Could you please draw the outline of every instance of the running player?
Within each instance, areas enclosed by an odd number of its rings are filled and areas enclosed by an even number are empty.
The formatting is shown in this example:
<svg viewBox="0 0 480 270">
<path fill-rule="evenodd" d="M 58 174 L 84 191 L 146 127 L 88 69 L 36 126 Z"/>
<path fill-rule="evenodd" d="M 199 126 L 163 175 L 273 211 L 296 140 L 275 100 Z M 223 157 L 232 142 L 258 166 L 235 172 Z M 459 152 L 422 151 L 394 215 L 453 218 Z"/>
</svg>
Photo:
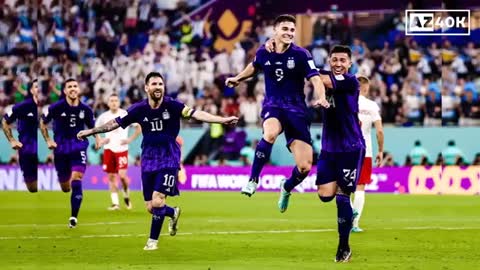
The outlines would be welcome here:
<svg viewBox="0 0 480 270">
<path fill-rule="evenodd" d="M 37 137 L 38 121 L 38 92 L 39 92 L 37 80 L 35 78 L 29 86 L 29 90 L 27 98 L 24 101 L 13 106 L 11 110 L 6 113 L 2 121 L 2 128 L 11 146 L 14 150 L 18 150 L 20 167 L 23 174 L 24 180 L 28 190 L 33 193 L 38 191 L 37 183 L 38 175 Z M 11 124 L 17 121 L 18 141 L 13 137 Z"/>
<path fill-rule="evenodd" d="M 90 128 L 94 126 L 94 118 L 93 111 L 85 104 L 80 101 L 80 90 L 78 82 L 71 77 L 64 82 L 63 87 L 64 98 L 49 106 L 47 111 L 42 116 L 40 123 L 41 132 L 47 144 L 48 148 L 54 150 L 54 163 L 60 185 L 63 192 L 68 192 L 72 191 L 70 200 L 71 206 L 71 216 L 69 219 L 69 228 L 75 228 L 78 222 L 78 215 L 83 198 L 82 183 L 83 176 L 86 169 L 87 159 L 86 151 L 88 147 L 88 141 L 82 141 L 77 139 L 76 134 L 86 126 Z M 53 120 L 53 126 L 54 140 L 51 139 L 48 132 L 48 124 Z M 96 141 L 101 140 L 97 136 Z"/>
<path fill-rule="evenodd" d="M 177 184 L 178 172 L 180 168 L 180 147 L 176 141 L 179 131 L 181 118 L 193 118 L 199 121 L 235 125 L 238 121 L 238 117 L 222 117 L 210 114 L 203 111 L 193 109 L 169 97 L 164 96 L 165 92 L 165 81 L 162 75 L 156 72 L 150 72 L 145 79 L 145 88 L 148 98 L 133 105 L 127 110 L 127 115 L 112 120 L 99 127 L 81 131 L 76 136 L 81 139 L 94 134 L 109 132 L 120 127 L 125 128 L 134 123 L 141 124 L 143 137 L 141 160 L 143 194 L 147 209 L 152 215 L 150 235 L 143 250 L 153 250 L 157 249 L 159 235 L 165 216 L 170 217 L 169 232 L 172 237 L 176 234 L 178 221 L 181 211 L 179 207 L 171 207 L 165 204 L 167 196 L 178 196 L 179 192 Z"/>
</svg>

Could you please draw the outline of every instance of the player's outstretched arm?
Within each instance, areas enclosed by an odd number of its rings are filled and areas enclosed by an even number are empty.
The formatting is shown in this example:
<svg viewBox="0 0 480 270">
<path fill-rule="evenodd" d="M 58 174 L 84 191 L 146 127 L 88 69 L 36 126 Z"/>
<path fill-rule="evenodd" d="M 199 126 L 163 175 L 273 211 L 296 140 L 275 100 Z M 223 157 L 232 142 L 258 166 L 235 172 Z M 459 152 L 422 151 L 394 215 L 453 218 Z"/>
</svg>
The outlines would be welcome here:
<svg viewBox="0 0 480 270">
<path fill-rule="evenodd" d="M 56 148 L 57 144 L 50 138 L 48 131 L 48 124 L 45 123 L 43 119 L 40 119 L 40 129 L 41 133 L 45 140 L 49 149 L 53 149 Z"/>
<path fill-rule="evenodd" d="M 384 134 L 382 122 L 381 120 L 378 120 L 374 122 L 374 124 L 376 131 L 376 135 L 378 146 L 378 152 L 376 156 L 376 166 L 379 167 L 380 167 L 383 161 L 384 143 Z"/>
<path fill-rule="evenodd" d="M 101 133 L 103 133 L 111 131 L 119 127 L 119 125 L 115 119 L 112 119 L 103 125 L 90 129 L 80 131 L 77 135 L 78 140 L 82 140 L 89 136 Z"/>
<path fill-rule="evenodd" d="M 326 93 L 325 87 L 320 76 L 312 76 L 309 80 L 312 84 L 314 88 L 314 92 L 316 96 L 317 99 L 315 100 L 313 105 L 316 106 L 321 106 L 325 108 L 329 108 L 330 104 L 329 103 L 326 99 Z"/>
<path fill-rule="evenodd" d="M 249 63 L 245 68 L 244 70 L 234 77 L 230 77 L 226 79 L 225 84 L 226 86 L 231 87 L 236 87 L 240 82 L 245 80 L 251 77 L 255 74 L 255 69 L 252 63 Z"/>
<path fill-rule="evenodd" d="M 199 121 L 211 123 L 217 123 L 229 125 L 236 125 L 238 121 L 238 117 L 235 116 L 223 117 L 211 114 L 204 111 L 197 110 L 195 110 L 191 117 Z"/>
<path fill-rule="evenodd" d="M 2 119 L 2 128 L 5 135 L 10 143 L 12 148 L 16 150 L 22 148 L 23 146 L 23 144 L 14 138 L 13 135 L 12 131 L 11 126 L 12 125 L 8 124 L 6 119 Z"/>
</svg>

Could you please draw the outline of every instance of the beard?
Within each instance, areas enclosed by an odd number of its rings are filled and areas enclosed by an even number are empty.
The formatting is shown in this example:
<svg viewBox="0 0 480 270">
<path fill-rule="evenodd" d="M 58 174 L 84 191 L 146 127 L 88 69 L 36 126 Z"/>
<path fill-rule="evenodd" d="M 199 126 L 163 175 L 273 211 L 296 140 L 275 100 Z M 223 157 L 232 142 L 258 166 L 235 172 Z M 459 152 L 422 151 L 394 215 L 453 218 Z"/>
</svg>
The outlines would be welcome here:
<svg viewBox="0 0 480 270">
<path fill-rule="evenodd" d="M 161 100 L 163 97 L 163 92 L 160 92 L 160 95 L 157 94 L 157 91 L 152 91 L 154 92 L 150 93 L 150 97 L 153 101 L 157 101 L 156 102 Z"/>
</svg>

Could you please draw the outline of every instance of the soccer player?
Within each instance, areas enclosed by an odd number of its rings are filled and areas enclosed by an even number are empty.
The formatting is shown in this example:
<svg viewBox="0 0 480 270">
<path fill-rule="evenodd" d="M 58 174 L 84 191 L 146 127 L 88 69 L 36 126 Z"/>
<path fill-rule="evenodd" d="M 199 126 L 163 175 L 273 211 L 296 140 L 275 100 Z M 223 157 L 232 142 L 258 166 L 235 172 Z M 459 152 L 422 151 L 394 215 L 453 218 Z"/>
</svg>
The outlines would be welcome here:
<svg viewBox="0 0 480 270">
<path fill-rule="evenodd" d="M 237 86 L 240 82 L 252 76 L 258 71 L 263 71 L 265 75 L 266 94 L 261 115 L 263 119 L 263 136 L 256 148 L 249 181 L 246 186 L 242 188 L 241 193 L 250 197 L 255 193 L 259 180 L 259 176 L 263 167 L 269 160 L 273 145 L 280 133 L 285 132 L 288 150 L 292 152 L 296 165 L 289 179 L 282 180 L 280 197 L 278 204 L 280 212 L 286 212 L 291 191 L 307 177 L 312 165 L 313 154 L 311 138 L 309 129 L 311 122 L 309 118 L 304 92 L 304 82 L 305 78 L 311 82 L 319 100 L 314 101 L 315 106 L 329 106 L 325 96 L 325 89 L 309 52 L 293 43 L 296 27 L 296 18 L 290 15 L 281 15 L 274 20 L 274 38 L 275 45 L 274 52 L 270 53 L 263 45 L 258 49 L 253 63 L 248 64 L 246 68 L 235 77 L 227 78 L 226 85 L 232 87 Z"/>
<path fill-rule="evenodd" d="M 371 183 L 372 163 L 372 147 L 371 128 L 372 124 L 375 126 L 378 149 L 375 161 L 377 168 L 381 166 L 383 159 L 384 136 L 382 122 L 378 105 L 374 101 L 367 99 L 370 83 L 368 78 L 363 76 L 359 76 L 358 80 L 360 84 L 359 109 L 359 118 L 361 122 L 361 128 L 366 147 L 366 152 L 356 190 L 354 194 L 353 207 L 354 218 L 352 232 L 360 232 L 364 231 L 359 226 L 359 222 L 363 209 L 365 201 L 365 185 L 370 184 Z"/>
<path fill-rule="evenodd" d="M 38 168 L 37 143 L 38 115 L 38 92 L 39 92 L 37 80 L 35 78 L 29 86 L 29 90 L 27 98 L 22 102 L 14 105 L 12 109 L 5 114 L 2 120 L 2 128 L 11 146 L 14 150 L 18 150 L 20 167 L 28 190 L 33 193 L 37 191 Z M 11 124 L 17 120 L 18 140 L 13 137 Z"/>
<path fill-rule="evenodd" d="M 336 198 L 337 210 L 337 218 L 339 237 L 339 242 L 335 262 L 347 262 L 351 256 L 351 251 L 349 245 L 349 237 L 353 220 L 353 212 L 349 195 L 355 191 L 357 181 L 365 154 L 365 144 L 362 134 L 358 115 L 359 83 L 356 77 L 347 72 L 351 65 L 351 51 L 349 47 L 336 45 L 331 49 L 329 56 L 329 64 L 332 71 L 320 71 L 323 84 L 327 87 L 327 97 L 330 107 L 323 110 L 322 148 L 318 159 L 316 184 L 318 188 L 318 195 L 321 201 L 328 202 Z"/>
<path fill-rule="evenodd" d="M 80 90 L 78 82 L 75 79 L 71 78 L 64 81 L 63 88 L 64 98 L 49 106 L 47 111 L 42 116 L 40 123 L 40 129 L 49 149 L 54 150 L 54 163 L 57 173 L 59 183 L 63 192 L 71 192 L 71 216 L 69 219 L 69 228 L 75 228 L 78 222 L 78 215 L 83 198 L 82 183 L 82 178 L 86 169 L 87 159 L 86 151 L 88 147 L 88 141 L 81 141 L 76 138 L 76 134 L 85 127 L 94 127 L 94 116 L 92 110 L 86 105 L 80 101 Z M 53 120 L 53 130 L 54 136 L 53 141 L 50 137 L 48 131 L 48 124 Z M 100 137 L 96 137 L 98 142 Z"/>
<path fill-rule="evenodd" d="M 136 128 L 134 134 L 130 137 L 128 136 L 129 132 L 129 128 L 122 129 L 118 129 L 105 133 L 105 138 L 100 141 L 99 144 L 104 147 L 103 160 L 103 169 L 108 175 L 112 204 L 107 210 L 120 210 L 119 202 L 118 189 L 116 181 L 117 173 L 122 184 L 124 199 L 127 209 L 131 209 L 132 206 L 129 195 L 129 179 L 127 175 L 128 159 L 128 144 L 132 142 L 141 132 L 141 125 L 135 124 Z M 96 127 L 101 126 L 113 119 L 124 116 L 128 113 L 120 107 L 120 102 L 118 94 L 114 93 L 109 96 L 108 103 L 109 110 L 101 114 L 96 121 Z"/>
<path fill-rule="evenodd" d="M 169 97 L 164 96 L 165 92 L 165 82 L 163 76 L 156 72 L 150 72 L 145 79 L 145 88 L 148 98 L 133 105 L 128 109 L 125 116 L 114 119 L 99 127 L 81 131 L 76 136 L 81 139 L 94 134 L 109 132 L 120 127 L 125 128 L 134 123 L 140 123 L 143 135 L 141 161 L 143 194 L 147 209 L 152 215 L 150 235 L 143 250 L 156 250 L 160 232 L 165 216 L 170 217 L 169 232 L 172 237 L 176 234 L 178 221 L 181 211 L 179 207 L 171 207 L 165 204 L 167 196 L 178 196 L 179 192 L 177 185 L 178 171 L 180 167 L 180 148 L 176 140 L 180 127 L 180 118 L 193 118 L 199 121 L 232 125 L 237 124 L 238 118 L 233 116 L 229 117 L 222 117 L 210 114 L 203 111 L 192 109 L 181 103 Z"/>
</svg>

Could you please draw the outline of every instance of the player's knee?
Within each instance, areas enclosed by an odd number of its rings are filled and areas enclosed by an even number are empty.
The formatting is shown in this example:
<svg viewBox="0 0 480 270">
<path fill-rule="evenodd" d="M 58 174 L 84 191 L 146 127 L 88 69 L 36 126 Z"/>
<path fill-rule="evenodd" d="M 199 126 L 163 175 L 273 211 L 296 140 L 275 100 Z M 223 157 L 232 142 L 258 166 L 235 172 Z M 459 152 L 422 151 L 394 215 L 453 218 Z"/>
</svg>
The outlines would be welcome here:
<svg viewBox="0 0 480 270">
<path fill-rule="evenodd" d="M 263 139 L 268 142 L 272 144 L 275 142 L 277 135 L 278 134 L 271 133 L 269 132 L 267 133 L 268 132 L 264 133 Z"/>
<path fill-rule="evenodd" d="M 312 166 L 312 162 L 307 160 L 308 161 L 304 161 L 297 165 L 298 171 L 302 174 L 306 174 L 310 172 Z"/>
<path fill-rule="evenodd" d="M 323 202 L 328 202 L 332 201 L 335 197 L 336 196 L 323 196 L 319 194 L 318 195 L 319 199 Z"/>
<path fill-rule="evenodd" d="M 75 180 L 79 180 L 83 178 L 83 173 L 79 172 L 72 172 L 72 179 Z"/>
</svg>

